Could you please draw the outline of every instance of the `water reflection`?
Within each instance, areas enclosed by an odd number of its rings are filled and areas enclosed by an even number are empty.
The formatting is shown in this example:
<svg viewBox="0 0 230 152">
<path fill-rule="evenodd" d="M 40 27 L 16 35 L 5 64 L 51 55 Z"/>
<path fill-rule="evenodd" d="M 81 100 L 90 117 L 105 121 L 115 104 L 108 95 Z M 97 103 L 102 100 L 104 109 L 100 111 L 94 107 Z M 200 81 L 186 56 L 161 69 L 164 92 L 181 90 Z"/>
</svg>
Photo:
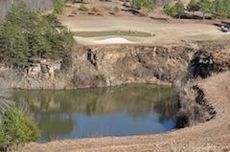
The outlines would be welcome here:
<svg viewBox="0 0 230 152">
<path fill-rule="evenodd" d="M 116 136 L 133 135 L 153 133 L 157 133 L 169 130 L 174 127 L 174 117 L 176 109 L 176 103 L 172 102 L 172 89 L 165 87 L 157 87 L 153 85 L 129 85 L 110 88 L 84 89 L 64 91 L 28 91 L 22 90 L 14 91 L 12 96 L 15 102 L 16 100 L 18 106 L 22 106 L 30 111 L 38 122 L 43 132 L 41 141 L 47 141 L 56 139 L 77 138 L 112 135 Z"/>
</svg>

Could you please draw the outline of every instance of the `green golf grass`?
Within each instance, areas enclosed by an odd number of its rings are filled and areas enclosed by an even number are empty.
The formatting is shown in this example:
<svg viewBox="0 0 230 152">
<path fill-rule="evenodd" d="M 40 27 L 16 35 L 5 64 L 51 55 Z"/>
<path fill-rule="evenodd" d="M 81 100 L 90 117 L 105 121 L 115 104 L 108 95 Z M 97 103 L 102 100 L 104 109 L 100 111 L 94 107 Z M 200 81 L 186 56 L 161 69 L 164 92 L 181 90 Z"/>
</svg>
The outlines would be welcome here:
<svg viewBox="0 0 230 152">
<path fill-rule="evenodd" d="M 144 32 L 128 31 L 88 31 L 84 32 L 84 31 L 82 32 L 75 32 L 75 35 L 81 37 L 94 37 L 109 36 L 126 36 L 141 37 L 150 37 L 155 35 L 151 35 L 151 33 Z"/>
</svg>

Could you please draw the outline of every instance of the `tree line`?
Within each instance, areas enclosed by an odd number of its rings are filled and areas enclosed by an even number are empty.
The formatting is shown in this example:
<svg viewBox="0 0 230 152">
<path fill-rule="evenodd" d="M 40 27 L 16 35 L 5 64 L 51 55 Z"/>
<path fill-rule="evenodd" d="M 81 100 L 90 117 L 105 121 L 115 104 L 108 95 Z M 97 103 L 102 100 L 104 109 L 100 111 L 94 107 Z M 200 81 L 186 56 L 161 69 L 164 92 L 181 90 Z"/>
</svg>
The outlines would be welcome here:
<svg viewBox="0 0 230 152">
<path fill-rule="evenodd" d="M 172 5 L 169 1 L 164 7 L 164 12 L 168 15 L 174 17 L 181 18 L 182 15 L 184 15 L 186 10 L 190 12 L 192 12 L 199 11 L 203 13 L 203 18 L 205 18 L 205 15 L 208 13 L 212 14 L 215 17 L 230 18 L 230 0 L 191 0 L 187 6 L 183 6 L 185 5 L 183 3 L 179 1 Z M 140 9 L 150 11 L 154 9 L 156 5 L 156 0 L 130 0 L 131 6 L 132 7 L 135 9 L 140 10 Z"/>
<path fill-rule="evenodd" d="M 184 15 L 186 10 L 190 12 L 194 12 L 198 11 L 202 12 L 203 19 L 205 19 L 207 13 L 213 14 L 211 15 L 215 17 L 230 18 L 230 0 L 191 0 L 187 6 L 185 7 L 182 2 L 177 2 L 177 3 L 173 5 L 167 4 L 164 8 L 164 12 L 168 15 L 174 17 L 181 18 L 182 15 Z"/>
<path fill-rule="evenodd" d="M 24 2 L 20 2 L 19 4 L 13 5 L 7 14 L 5 19 L 0 25 L 0 61 L 8 66 L 19 68 L 27 68 L 30 64 L 30 59 L 35 57 L 40 58 L 59 59 L 63 59 L 71 49 L 74 41 L 72 33 L 58 21 L 55 14 L 43 15 L 39 12 L 28 8 Z M 60 10 L 56 10 L 57 14 Z"/>
</svg>

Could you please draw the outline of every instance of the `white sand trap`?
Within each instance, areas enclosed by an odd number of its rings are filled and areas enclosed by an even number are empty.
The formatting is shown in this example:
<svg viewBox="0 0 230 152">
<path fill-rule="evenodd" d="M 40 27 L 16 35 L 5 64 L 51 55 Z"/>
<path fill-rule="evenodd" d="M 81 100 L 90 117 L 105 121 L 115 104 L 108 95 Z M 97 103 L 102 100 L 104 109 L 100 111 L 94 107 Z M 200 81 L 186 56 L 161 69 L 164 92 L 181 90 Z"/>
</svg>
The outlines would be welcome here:
<svg viewBox="0 0 230 152">
<path fill-rule="evenodd" d="M 124 38 L 118 37 L 115 38 L 111 38 L 100 40 L 95 40 L 94 43 L 97 44 L 130 44 L 135 43 Z"/>
</svg>

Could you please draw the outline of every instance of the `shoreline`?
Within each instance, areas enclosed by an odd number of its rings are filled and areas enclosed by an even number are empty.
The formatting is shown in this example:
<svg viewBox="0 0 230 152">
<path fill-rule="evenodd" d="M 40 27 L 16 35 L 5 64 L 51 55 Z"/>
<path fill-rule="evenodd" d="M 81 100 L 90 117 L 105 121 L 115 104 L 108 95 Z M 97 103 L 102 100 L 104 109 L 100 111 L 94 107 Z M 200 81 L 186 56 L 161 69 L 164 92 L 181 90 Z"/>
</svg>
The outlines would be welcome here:
<svg viewBox="0 0 230 152">
<path fill-rule="evenodd" d="M 194 147 L 192 148 L 198 149 L 207 148 L 206 150 L 211 147 L 212 149 L 217 148 L 216 150 L 220 150 L 229 149 L 230 137 L 230 133 L 228 129 L 230 125 L 228 120 L 230 119 L 228 116 L 229 113 L 230 103 L 229 99 L 230 95 L 228 92 L 230 92 L 230 81 L 224 81 L 230 79 L 230 72 L 225 72 L 223 73 L 214 75 L 206 79 L 196 82 L 199 87 L 204 91 L 208 103 L 214 106 L 217 113 L 216 117 L 211 120 L 204 123 L 200 123 L 194 126 L 181 129 L 160 134 L 152 135 L 137 136 L 121 137 L 109 137 L 95 138 L 77 139 L 71 140 L 55 141 L 43 144 L 34 143 L 28 144 L 24 149 L 28 151 L 39 152 L 45 151 L 48 152 L 69 151 L 67 152 L 79 151 L 83 152 L 96 151 L 101 151 L 99 152 L 108 151 L 112 152 L 119 151 L 152 151 L 154 152 L 185 148 Z M 222 94 L 216 93 L 220 88 L 223 92 Z M 214 99 L 218 97 L 220 99 L 217 101 Z M 216 86 L 214 87 L 209 87 L 209 85 Z"/>
</svg>

